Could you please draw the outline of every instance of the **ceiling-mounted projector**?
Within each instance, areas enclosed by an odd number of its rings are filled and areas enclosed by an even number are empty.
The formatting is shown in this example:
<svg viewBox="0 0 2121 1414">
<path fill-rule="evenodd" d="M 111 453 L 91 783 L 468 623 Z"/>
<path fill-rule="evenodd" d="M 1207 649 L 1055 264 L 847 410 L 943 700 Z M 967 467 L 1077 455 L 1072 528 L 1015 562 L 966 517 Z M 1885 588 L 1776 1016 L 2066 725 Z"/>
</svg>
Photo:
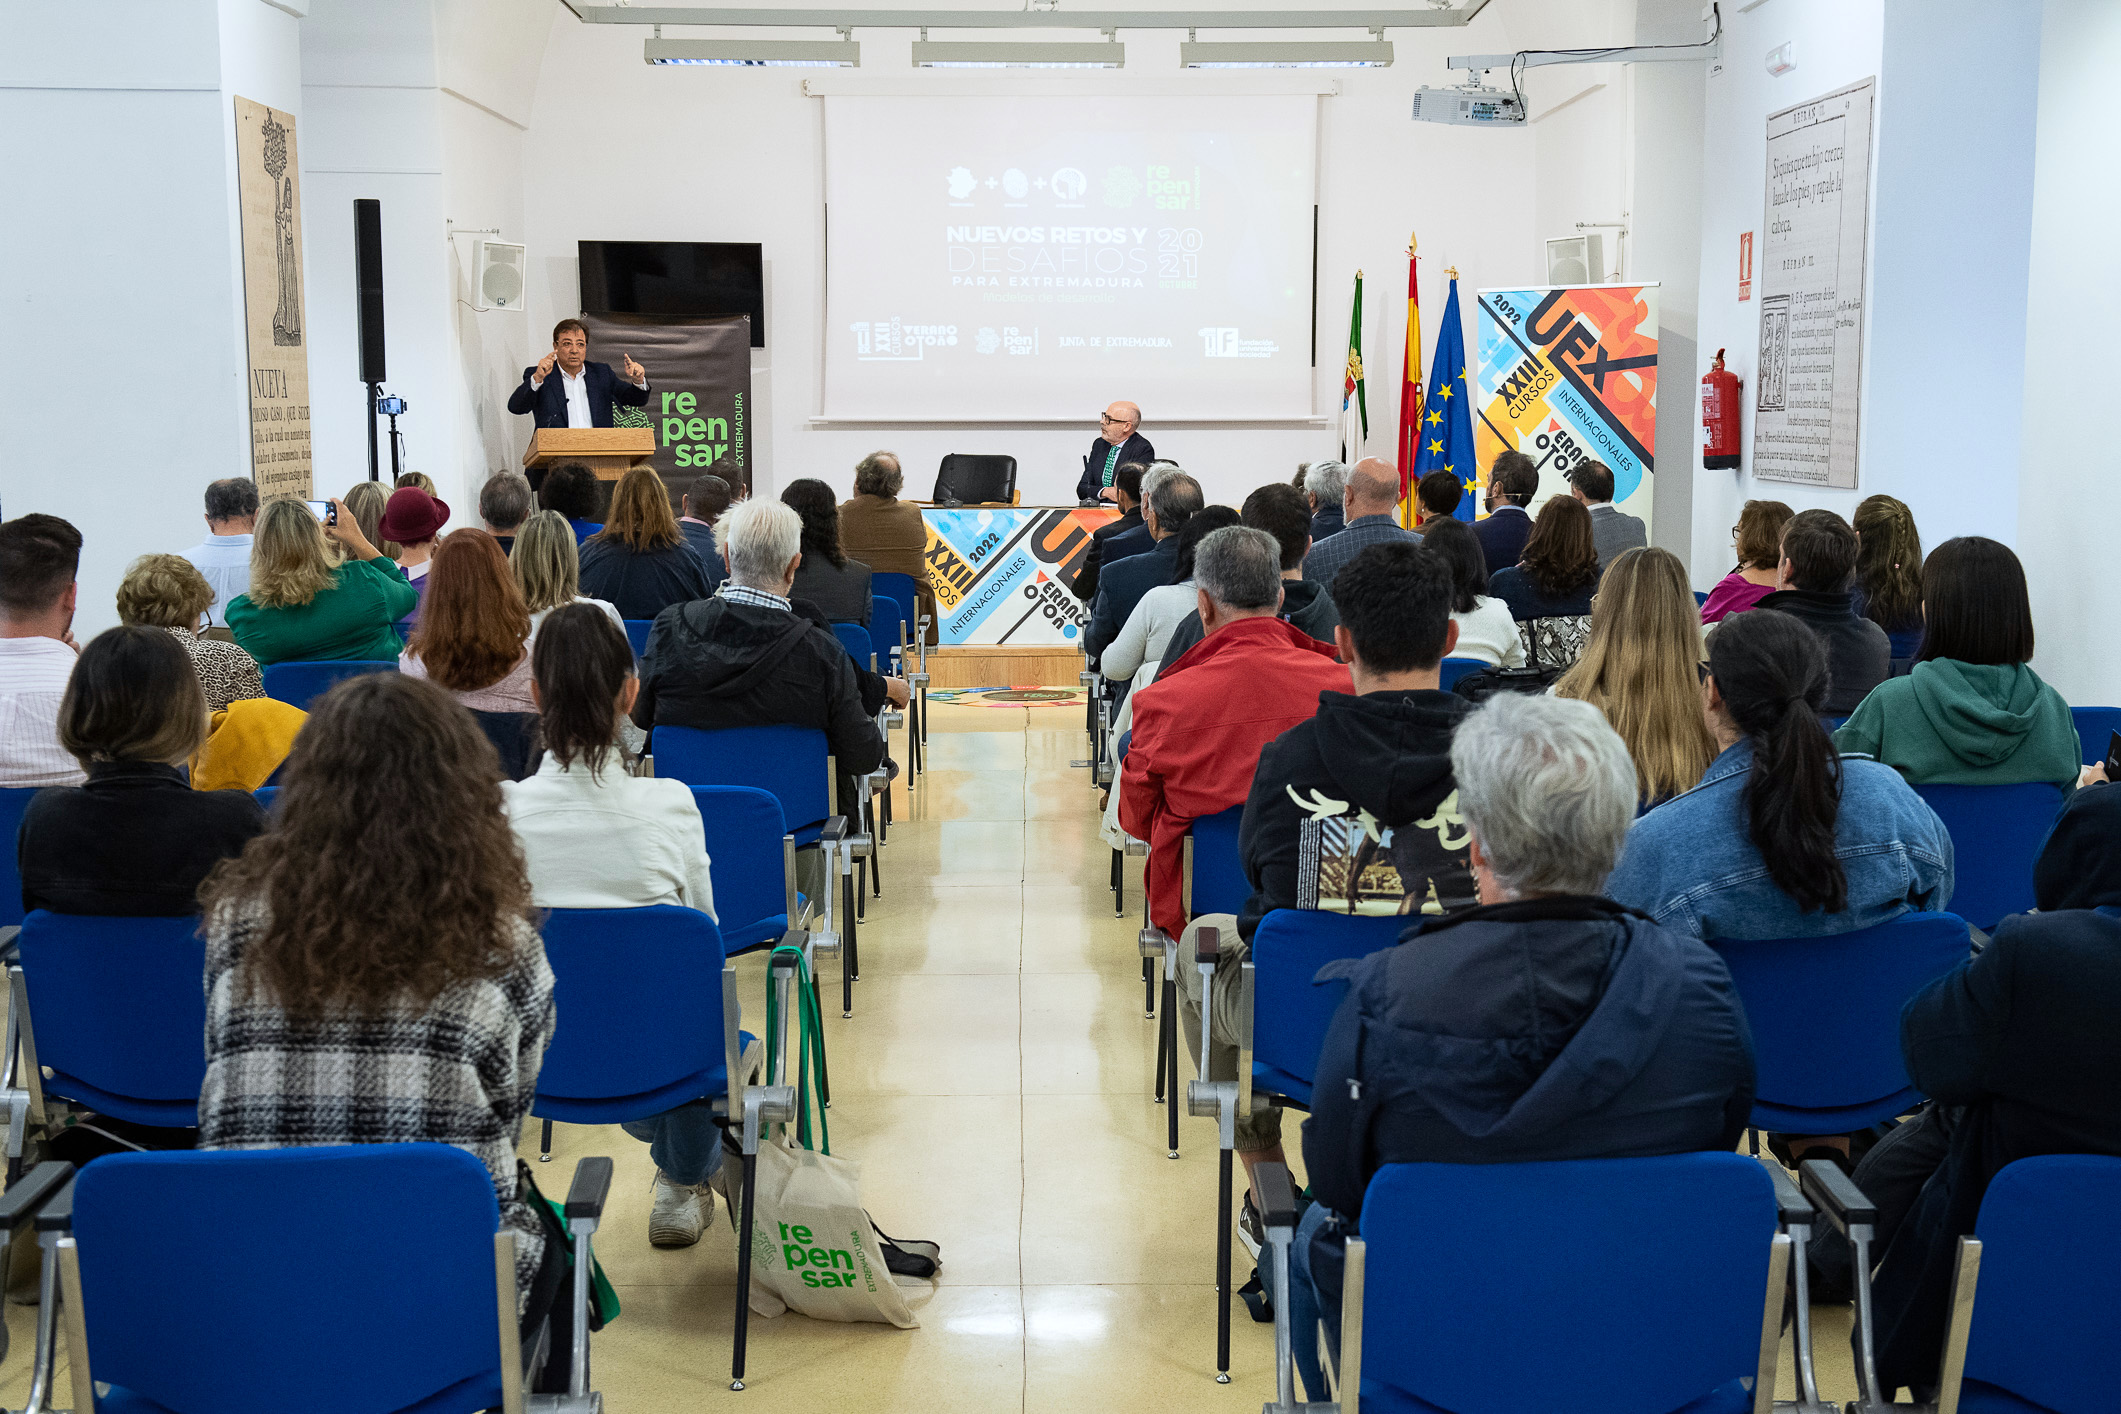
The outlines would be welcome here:
<svg viewBox="0 0 2121 1414">
<path fill-rule="evenodd" d="M 1525 112 L 1518 97 L 1510 92 L 1474 85 L 1455 88 L 1419 88 L 1414 98 L 1412 116 L 1414 120 L 1480 127 L 1525 122 Z"/>
</svg>

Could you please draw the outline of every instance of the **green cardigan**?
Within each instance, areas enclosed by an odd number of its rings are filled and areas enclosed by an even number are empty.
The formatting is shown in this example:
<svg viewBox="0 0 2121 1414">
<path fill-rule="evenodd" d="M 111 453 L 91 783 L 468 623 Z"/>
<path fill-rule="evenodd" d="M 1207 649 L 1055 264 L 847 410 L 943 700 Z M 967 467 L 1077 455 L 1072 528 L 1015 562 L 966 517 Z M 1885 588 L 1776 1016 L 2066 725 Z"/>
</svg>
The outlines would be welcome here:
<svg viewBox="0 0 2121 1414">
<path fill-rule="evenodd" d="M 1918 663 L 1908 676 L 1888 679 L 1867 695 L 1834 738 L 1842 752 L 1868 755 L 1899 770 L 1911 784 L 2009 784 L 2050 781 L 2069 793 L 2075 788 L 2080 766 L 2080 742 L 2068 704 L 2025 664 L 1979 665 L 1944 658 Z"/>
<path fill-rule="evenodd" d="M 419 603 L 419 594 L 390 560 L 380 556 L 369 561 L 348 561 L 337 569 L 334 583 L 303 605 L 272 607 L 254 603 L 248 594 L 237 596 L 227 607 L 226 619 L 238 645 L 263 666 L 285 661 L 338 660 L 396 660 L 403 646 L 393 626 Z"/>
</svg>

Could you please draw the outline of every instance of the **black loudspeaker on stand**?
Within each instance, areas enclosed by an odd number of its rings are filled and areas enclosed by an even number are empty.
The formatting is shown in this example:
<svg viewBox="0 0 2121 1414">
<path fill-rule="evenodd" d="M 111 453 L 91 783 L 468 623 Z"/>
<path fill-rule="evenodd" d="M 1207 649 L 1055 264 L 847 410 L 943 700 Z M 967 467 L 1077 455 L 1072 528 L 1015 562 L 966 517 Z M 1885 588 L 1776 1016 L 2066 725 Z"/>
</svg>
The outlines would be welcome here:
<svg viewBox="0 0 2121 1414">
<path fill-rule="evenodd" d="M 366 385 L 367 405 L 369 480 L 380 480 L 376 420 L 381 384 L 386 376 L 381 222 L 379 199 L 355 199 L 354 212 L 360 378 Z"/>
</svg>

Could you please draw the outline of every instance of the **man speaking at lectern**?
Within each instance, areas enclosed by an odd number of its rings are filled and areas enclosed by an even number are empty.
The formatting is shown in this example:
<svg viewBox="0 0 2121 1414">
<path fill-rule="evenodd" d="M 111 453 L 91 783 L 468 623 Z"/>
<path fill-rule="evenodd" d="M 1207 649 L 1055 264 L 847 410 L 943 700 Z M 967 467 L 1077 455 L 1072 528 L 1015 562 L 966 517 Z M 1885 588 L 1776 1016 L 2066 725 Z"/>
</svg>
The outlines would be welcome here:
<svg viewBox="0 0 2121 1414">
<path fill-rule="evenodd" d="M 1153 446 L 1138 431 L 1141 415 L 1137 406 L 1130 402 L 1114 402 L 1101 415 L 1101 433 L 1086 461 L 1084 472 L 1077 489 L 1079 503 L 1116 502 L 1115 479 L 1118 466 L 1137 462 L 1145 467 L 1156 461 Z"/>
<path fill-rule="evenodd" d="M 587 362 L 587 330 L 579 319 L 561 320 L 553 330 L 553 349 L 535 367 L 526 369 L 523 382 L 510 394 L 507 406 L 511 414 L 534 413 L 537 428 L 613 427 L 613 403 L 642 407 L 650 399 L 646 371 L 628 355 L 624 356 L 624 380 L 607 364 Z"/>
</svg>

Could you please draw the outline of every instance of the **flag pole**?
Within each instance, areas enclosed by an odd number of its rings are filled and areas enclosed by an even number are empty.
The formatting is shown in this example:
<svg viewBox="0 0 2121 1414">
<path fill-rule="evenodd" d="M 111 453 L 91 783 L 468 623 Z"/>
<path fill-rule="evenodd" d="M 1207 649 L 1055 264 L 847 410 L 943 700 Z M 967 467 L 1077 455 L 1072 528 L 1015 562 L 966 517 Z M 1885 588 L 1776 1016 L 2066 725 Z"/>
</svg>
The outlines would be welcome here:
<svg viewBox="0 0 2121 1414">
<path fill-rule="evenodd" d="M 1396 463 L 1400 481 L 1400 520 L 1403 527 L 1410 528 L 1414 525 L 1415 504 L 1413 471 L 1418 453 L 1420 430 L 1424 401 L 1421 364 L 1417 264 L 1418 234 L 1411 232 L 1407 249 L 1408 269 L 1408 304 Z"/>
</svg>

